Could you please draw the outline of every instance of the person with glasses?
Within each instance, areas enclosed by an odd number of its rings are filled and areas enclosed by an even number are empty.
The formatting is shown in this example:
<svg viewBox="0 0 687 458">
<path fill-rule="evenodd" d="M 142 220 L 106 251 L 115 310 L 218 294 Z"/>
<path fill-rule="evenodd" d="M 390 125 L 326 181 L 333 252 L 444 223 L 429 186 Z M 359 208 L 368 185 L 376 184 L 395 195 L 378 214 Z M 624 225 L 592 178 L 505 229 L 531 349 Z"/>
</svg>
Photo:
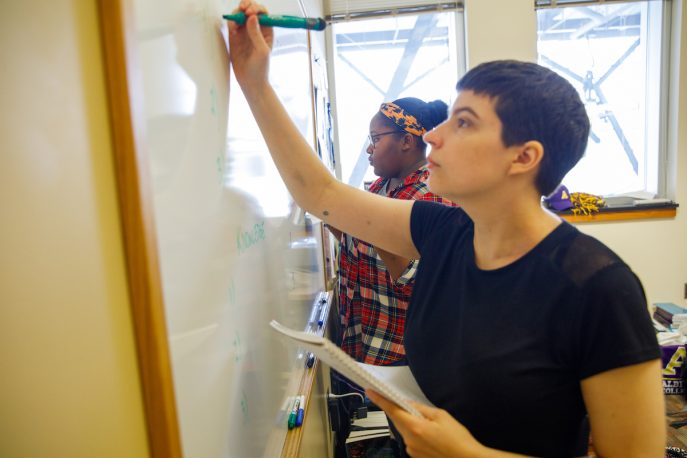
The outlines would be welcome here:
<svg viewBox="0 0 687 458">
<path fill-rule="evenodd" d="M 412 292 L 418 261 L 390 253 L 329 226 L 330 230 L 340 241 L 339 272 L 339 302 L 340 334 L 339 343 L 342 349 L 358 361 L 376 365 L 403 364 L 405 356 L 403 341 L 406 313 Z M 452 203 L 430 192 L 427 185 L 429 174 L 426 164 L 426 145 L 421 136 L 446 119 L 448 105 L 440 100 L 428 102 L 412 97 L 406 97 L 382 104 L 370 121 L 367 151 L 370 163 L 378 179 L 371 184 L 369 192 L 396 199 L 411 200 L 424 200 L 448 204 Z"/>
<path fill-rule="evenodd" d="M 407 310 L 414 284 L 418 261 L 390 253 L 332 227 L 326 226 L 340 242 L 338 283 L 339 323 L 336 336 L 331 336 L 344 351 L 358 361 L 375 365 L 405 365 L 405 353 L 403 338 Z M 448 105 L 440 100 L 428 102 L 412 97 L 406 97 L 382 104 L 370 120 L 367 153 L 375 175 L 380 177 L 367 188 L 369 192 L 396 199 L 411 200 L 425 200 L 448 204 L 452 203 L 430 192 L 427 183 L 429 172 L 426 165 L 426 144 L 422 138 L 424 134 L 446 119 Z M 339 394 L 355 391 L 363 393 L 363 389 L 336 371 L 331 371 L 332 392 Z M 345 426 L 338 434 L 340 443 L 344 443 L 349 431 Z M 357 398 L 349 398 L 345 402 L 350 412 Z M 345 455 L 344 451 L 334 456 Z"/>
<path fill-rule="evenodd" d="M 456 84 L 457 96 L 447 120 L 423 136 L 432 149 L 428 157 L 430 190 L 457 202 L 458 208 L 429 202 L 392 199 L 355 189 L 334 179 L 296 129 L 266 77 L 273 30 L 260 27 L 256 15 L 266 11 L 261 5 L 245 0 L 238 7 L 249 16 L 245 26 L 229 25 L 230 59 L 238 81 L 267 142 L 271 155 L 292 195 L 302 208 L 347 232 L 397 255 L 421 259 L 407 316 L 404 342 L 408 367 L 432 406 L 416 405 L 422 416 L 414 416 L 370 389 L 367 396 L 387 413 L 402 437 L 405 451 L 412 457 L 440 457 L 587 456 L 590 433 L 598 457 L 661 457 L 665 455 L 666 431 L 660 352 L 641 283 L 628 265 L 608 247 L 542 207 L 542 196 L 550 195 L 585 152 L 590 131 L 589 117 L 575 87 L 562 76 L 536 63 L 507 60 L 484 62 L 470 69 Z"/>
</svg>

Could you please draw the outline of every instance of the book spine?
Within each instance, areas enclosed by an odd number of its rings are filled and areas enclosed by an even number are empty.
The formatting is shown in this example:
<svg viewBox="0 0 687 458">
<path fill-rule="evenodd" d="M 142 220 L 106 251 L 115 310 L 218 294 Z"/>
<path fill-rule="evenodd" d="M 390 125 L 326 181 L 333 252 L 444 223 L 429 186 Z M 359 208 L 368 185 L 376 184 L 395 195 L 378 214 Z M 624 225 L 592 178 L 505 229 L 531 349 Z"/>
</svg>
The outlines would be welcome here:
<svg viewBox="0 0 687 458">
<path fill-rule="evenodd" d="M 671 316 L 675 314 L 687 313 L 687 309 L 684 308 L 673 303 L 656 303 L 656 309 L 661 310 L 665 312 Z"/>
<path fill-rule="evenodd" d="M 654 319 L 659 323 L 666 327 L 670 328 L 672 325 L 672 323 L 659 314 L 655 312 L 653 316 Z"/>
<path fill-rule="evenodd" d="M 657 315 L 661 317 L 669 322 L 673 322 L 672 321 L 673 314 L 664 309 L 657 307 L 655 311 L 655 315 Z"/>
</svg>

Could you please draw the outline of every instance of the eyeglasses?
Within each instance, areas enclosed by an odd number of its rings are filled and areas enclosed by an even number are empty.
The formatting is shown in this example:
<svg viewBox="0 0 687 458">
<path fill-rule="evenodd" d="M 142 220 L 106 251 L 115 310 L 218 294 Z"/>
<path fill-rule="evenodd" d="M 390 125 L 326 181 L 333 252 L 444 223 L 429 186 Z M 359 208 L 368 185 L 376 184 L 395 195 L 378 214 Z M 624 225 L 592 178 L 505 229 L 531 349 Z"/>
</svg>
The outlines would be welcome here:
<svg viewBox="0 0 687 458">
<path fill-rule="evenodd" d="M 388 131 L 390 132 L 385 132 L 372 135 L 368 135 L 368 140 L 370 145 L 374 148 L 379 141 L 382 136 L 386 135 L 400 133 L 397 131 Z"/>
</svg>

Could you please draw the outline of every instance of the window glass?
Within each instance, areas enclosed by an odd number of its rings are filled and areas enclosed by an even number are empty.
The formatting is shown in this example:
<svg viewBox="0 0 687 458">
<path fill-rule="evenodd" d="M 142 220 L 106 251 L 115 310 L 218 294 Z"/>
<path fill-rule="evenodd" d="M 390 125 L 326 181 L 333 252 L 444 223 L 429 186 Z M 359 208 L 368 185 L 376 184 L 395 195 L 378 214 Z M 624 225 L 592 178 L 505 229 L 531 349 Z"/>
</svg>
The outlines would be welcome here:
<svg viewBox="0 0 687 458">
<path fill-rule="evenodd" d="M 270 156 L 264 152 L 269 150 L 241 90 L 232 90 L 229 117 L 226 161 L 218 161 L 217 168 L 225 186 L 236 189 L 250 190 L 251 197 L 266 217 L 276 218 L 299 212 L 287 190 Z M 273 56 L 270 62 L 269 79 L 291 118 L 307 142 L 313 147 L 314 129 L 309 69 L 308 33 L 301 29 L 274 28 Z M 231 72 L 230 88 L 239 88 L 233 72 Z M 282 78 L 286 74 L 290 74 L 291 78 Z M 231 120 L 242 120 L 235 123 Z"/>
<path fill-rule="evenodd" d="M 661 113 L 666 108 L 661 105 L 662 51 L 667 33 L 663 30 L 662 11 L 667 2 L 651 1 L 622 3 L 618 2 L 587 6 L 541 9 L 537 11 L 539 63 L 557 72 L 576 86 L 585 104 L 592 126 L 588 147 L 585 156 L 563 181 L 571 192 L 586 192 L 599 195 L 608 195 L 632 192 L 645 192 L 653 195 L 659 193 L 659 172 L 662 134 Z"/>
<path fill-rule="evenodd" d="M 365 151 L 370 120 L 382 102 L 410 96 L 428 101 L 440 99 L 450 105 L 454 97 L 459 65 L 457 61 L 455 24 L 459 13 L 453 12 L 401 15 L 393 17 L 337 23 L 333 25 L 335 78 L 337 109 L 337 122 L 342 180 L 355 186 L 362 187 L 362 182 L 376 179 L 369 165 Z"/>
</svg>

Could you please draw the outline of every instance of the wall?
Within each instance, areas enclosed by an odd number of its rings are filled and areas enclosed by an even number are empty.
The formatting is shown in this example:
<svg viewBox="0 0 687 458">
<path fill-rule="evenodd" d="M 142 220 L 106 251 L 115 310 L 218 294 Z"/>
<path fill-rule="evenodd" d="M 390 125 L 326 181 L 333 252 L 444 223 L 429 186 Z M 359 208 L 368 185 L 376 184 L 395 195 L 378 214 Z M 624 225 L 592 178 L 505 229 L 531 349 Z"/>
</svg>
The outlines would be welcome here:
<svg viewBox="0 0 687 458">
<path fill-rule="evenodd" d="M 501 59 L 514 59 L 530 61 L 536 61 L 537 56 L 536 41 L 536 14 L 533 8 L 534 0 L 465 0 L 465 30 L 467 46 L 466 59 L 468 69 L 486 61 Z"/>
<path fill-rule="evenodd" d="M 0 229 L 0 357 L 2 372 L 0 387 L 0 456 L 101 457 L 148 457 L 148 449 L 130 314 L 114 179 L 96 2 L 77 0 L 55 0 L 46 11 L 44 1 L 4 2 L 0 21 L 1 103 L 0 205 L 3 220 Z"/>
<path fill-rule="evenodd" d="M 669 171 L 675 189 L 671 197 L 684 207 L 679 208 L 675 219 L 579 224 L 579 229 L 598 238 L 618 253 L 633 269 L 643 282 L 650 303 L 668 301 L 687 306 L 684 296 L 684 285 L 687 281 L 687 220 L 685 216 L 687 201 L 687 77 L 687 18 L 681 1 L 676 0 L 675 10 L 681 27 L 673 44 L 680 59 L 672 80 L 679 83 L 673 88 L 674 116 L 670 134 L 673 142 L 669 155 L 672 163 Z M 466 0 L 466 17 L 468 69 L 483 61 L 504 58 L 513 58 L 536 61 L 536 16 L 532 7 L 532 0 Z M 677 78 L 678 71 L 681 78 Z"/>
</svg>

